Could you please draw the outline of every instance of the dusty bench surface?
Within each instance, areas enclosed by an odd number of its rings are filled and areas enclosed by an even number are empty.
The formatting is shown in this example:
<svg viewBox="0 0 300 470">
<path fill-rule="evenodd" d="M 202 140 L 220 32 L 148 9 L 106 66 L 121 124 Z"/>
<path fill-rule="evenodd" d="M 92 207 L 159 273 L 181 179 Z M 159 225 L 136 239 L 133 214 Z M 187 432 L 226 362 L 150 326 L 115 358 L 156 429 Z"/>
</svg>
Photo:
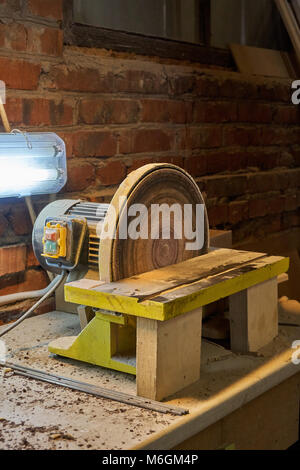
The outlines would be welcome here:
<svg viewBox="0 0 300 470">
<path fill-rule="evenodd" d="M 193 310 L 273 278 L 287 271 L 289 266 L 289 259 L 277 256 L 271 256 L 261 253 L 227 249 L 215 249 L 209 253 L 183 262 L 115 282 L 107 283 L 85 279 L 65 284 L 65 300 L 74 303 L 141 317 L 164 321 Z"/>
<path fill-rule="evenodd" d="M 286 326 L 280 328 L 279 336 L 256 356 L 250 355 L 241 356 L 207 341 L 202 341 L 202 359 L 201 380 L 169 399 L 166 403 L 190 409 L 190 414 L 185 417 L 166 415 L 103 399 L 15 375 L 10 372 L 4 373 L 0 367 L 0 449 L 88 449 L 171 448 L 226 416 L 277 385 L 300 372 L 300 366 L 293 365 L 291 358 L 294 351 L 290 348 L 294 340 L 300 339 L 300 327 Z M 120 391 L 135 395 L 136 386 L 135 377 L 126 374 L 58 357 L 50 357 L 47 348 L 48 343 L 57 337 L 78 334 L 80 329 L 78 316 L 59 312 L 52 312 L 28 320 L 7 335 L 5 339 L 9 361 Z M 53 439 L 58 433 L 61 437 Z"/>
</svg>

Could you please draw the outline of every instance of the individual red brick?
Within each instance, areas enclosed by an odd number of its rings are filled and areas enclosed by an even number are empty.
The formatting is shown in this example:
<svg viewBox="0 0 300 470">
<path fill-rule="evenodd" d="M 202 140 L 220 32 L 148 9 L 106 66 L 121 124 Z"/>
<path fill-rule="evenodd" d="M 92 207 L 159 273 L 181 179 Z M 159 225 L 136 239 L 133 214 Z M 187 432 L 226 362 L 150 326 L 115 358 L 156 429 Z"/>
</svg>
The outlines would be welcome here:
<svg viewBox="0 0 300 470">
<path fill-rule="evenodd" d="M 62 100 L 60 102 L 56 102 L 50 99 L 49 104 L 50 120 L 52 125 L 72 125 L 73 123 L 73 111 L 74 107 L 73 105 Z"/>
<path fill-rule="evenodd" d="M 175 96 L 180 95 L 189 94 L 193 93 L 195 89 L 195 85 L 196 81 L 195 77 L 190 74 L 188 75 L 183 75 L 172 77 L 169 81 L 169 94 Z"/>
<path fill-rule="evenodd" d="M 148 157 L 146 158 L 138 158 L 133 160 L 127 171 L 128 174 L 133 171 L 145 165 L 147 165 L 155 162 L 155 158 L 153 157 Z"/>
<path fill-rule="evenodd" d="M 172 146 L 173 138 L 170 134 L 165 131 L 157 129 L 141 129 L 139 130 L 122 132 L 120 136 L 119 147 L 119 152 L 122 154 L 135 153 L 139 153 L 151 151 L 165 151 L 170 150 Z"/>
<path fill-rule="evenodd" d="M 18 235 L 22 236 L 23 235 L 27 235 L 31 234 L 32 230 L 32 223 L 29 216 L 28 212 L 24 206 L 16 206 L 14 207 L 13 207 L 10 215 L 9 216 L 9 221 L 12 228 L 15 234 Z"/>
<path fill-rule="evenodd" d="M 243 146 L 241 147 L 252 145 L 260 145 L 261 137 L 261 130 L 257 128 L 253 127 L 243 127 L 236 126 L 232 127 L 226 127 L 224 130 L 224 145 L 227 146 Z"/>
<path fill-rule="evenodd" d="M 25 51 L 27 44 L 27 31 L 24 25 L 16 23 L 12 23 L 10 24 L 5 24 L 1 25 L 0 30 L 0 34 L 4 36 L 5 40 L 1 47 L 5 45 L 6 48 L 11 49 L 17 51 Z"/>
<path fill-rule="evenodd" d="M 247 161 L 246 166 L 251 167 L 256 167 L 262 170 L 267 170 L 272 169 L 279 166 L 279 162 L 280 154 L 279 150 L 276 149 L 268 150 L 258 148 L 254 151 L 250 151 L 245 154 Z"/>
<path fill-rule="evenodd" d="M 75 156 L 86 157 L 97 157 L 112 156 L 116 154 L 117 148 L 117 139 L 115 135 L 111 132 L 99 131 L 79 131 L 73 134 L 73 149 Z"/>
<path fill-rule="evenodd" d="M 57 133 L 61 138 L 64 142 L 66 147 L 66 152 L 67 158 L 71 158 L 73 155 L 73 133 L 69 132 L 64 132 L 58 131 Z"/>
<path fill-rule="evenodd" d="M 192 157 L 186 158 L 184 162 L 184 169 L 194 177 L 198 177 L 206 174 L 207 172 L 207 159 L 206 155 L 200 155 L 202 156 Z"/>
<path fill-rule="evenodd" d="M 272 197 L 268 201 L 268 213 L 271 214 L 279 214 L 284 211 L 284 208 L 285 198 L 280 195 Z"/>
<path fill-rule="evenodd" d="M 274 122 L 278 124 L 300 124 L 300 110 L 299 106 L 281 106 L 276 109 L 274 117 Z"/>
<path fill-rule="evenodd" d="M 192 108 L 192 102 L 186 101 L 179 101 L 147 99 L 141 101 L 142 106 L 141 121 L 146 122 L 165 122 L 182 123 L 186 123 L 191 121 Z"/>
<path fill-rule="evenodd" d="M 278 162 L 278 166 L 292 168 L 296 166 L 293 154 L 288 151 L 285 151 L 283 148 L 282 151 L 279 152 Z"/>
<path fill-rule="evenodd" d="M 17 275 L 12 279 L 7 278 L 5 281 L 2 278 L 1 283 L 0 295 L 7 295 L 15 293 L 42 289 L 46 287 L 49 282 L 46 272 L 41 269 L 30 269 L 26 271 L 24 277 L 24 273 Z"/>
<path fill-rule="evenodd" d="M 36 126 L 41 125 L 50 125 L 51 121 L 50 116 L 50 108 L 48 99 L 38 98 L 33 99 L 24 99 L 24 124 Z"/>
<path fill-rule="evenodd" d="M 268 214 L 268 200 L 266 199 L 252 199 L 254 200 L 249 200 L 249 217 L 251 218 L 262 217 Z"/>
<path fill-rule="evenodd" d="M 207 154 L 207 173 L 209 174 L 214 173 L 218 173 L 228 171 L 237 171 L 241 169 L 246 168 L 247 164 L 247 157 L 246 153 L 242 150 L 236 152 L 222 151 L 218 150 L 211 153 Z"/>
<path fill-rule="evenodd" d="M 280 175 L 284 174 L 288 176 L 288 185 L 284 187 L 282 187 L 282 189 L 293 188 L 299 188 L 300 186 L 300 168 L 294 168 L 296 169 L 288 170 L 284 171 L 284 169 L 280 174 Z"/>
<path fill-rule="evenodd" d="M 282 230 L 289 229 L 293 227 L 299 227 L 300 223 L 300 215 L 299 211 L 295 211 L 293 212 L 287 212 L 283 214 L 282 219 Z"/>
<path fill-rule="evenodd" d="M 206 127 L 202 127 L 192 128 L 188 128 L 186 134 L 182 135 L 181 144 L 180 144 L 182 149 L 192 149 L 211 148 L 218 147 L 222 145 L 222 131 L 221 127 Z"/>
<path fill-rule="evenodd" d="M 14 124 L 18 124 L 22 123 L 23 119 L 23 100 L 20 98 L 15 98 L 7 97 L 6 100 L 5 108 L 7 115 L 9 121 L 11 125 Z"/>
<path fill-rule="evenodd" d="M 220 84 L 217 76 L 202 76 L 196 78 L 194 88 L 194 92 L 196 96 L 202 96 L 206 98 L 212 98 L 219 97 L 220 95 Z"/>
<path fill-rule="evenodd" d="M 81 191 L 85 189 L 94 181 L 95 175 L 95 169 L 93 165 L 89 163 L 85 162 L 79 162 L 77 161 L 68 165 L 68 180 L 66 190 L 70 192 L 74 192 Z"/>
<path fill-rule="evenodd" d="M 24 90 L 32 90 L 37 88 L 40 74 L 41 70 L 41 65 L 25 61 L 24 60 L 12 59 L 2 57 L 0 60 L 0 64 L 1 78 L 6 84 L 7 88 L 12 88 Z"/>
<path fill-rule="evenodd" d="M 39 38 L 40 42 L 40 53 L 52 56 L 61 56 L 63 49 L 63 31 L 58 29 L 50 28 L 43 28 L 43 32 L 41 33 Z"/>
<path fill-rule="evenodd" d="M 273 126 L 263 127 L 261 134 L 260 143 L 260 145 L 282 145 L 284 144 L 289 145 L 293 142 L 291 142 L 289 140 L 288 130 L 286 129 Z"/>
<path fill-rule="evenodd" d="M 296 193 L 294 194 L 286 194 L 286 196 L 284 202 L 284 210 L 287 211 L 293 211 L 297 210 L 298 206 L 299 206 L 297 198 L 297 194 Z"/>
<path fill-rule="evenodd" d="M 23 243 L 22 245 L 13 245 L 0 247 L 0 276 L 2 276 L 13 273 L 24 271 L 26 266 L 26 247 Z"/>
<path fill-rule="evenodd" d="M 37 16 L 45 17 L 51 19 L 57 20 L 61 20 L 63 11 L 62 4 L 63 6 L 63 0 L 27 0 L 27 12 L 32 15 Z"/>
<path fill-rule="evenodd" d="M 220 82 L 219 87 L 219 91 L 218 96 L 227 98 L 238 99 L 257 99 L 257 88 L 255 84 L 249 80 L 243 80 L 231 77 L 224 77 Z"/>
<path fill-rule="evenodd" d="M 204 185 L 204 189 L 207 194 L 208 198 L 219 197 L 231 197 L 243 195 L 246 193 L 247 187 L 247 176 L 238 174 L 233 174 L 229 175 L 216 175 L 201 178 Z"/>
<path fill-rule="evenodd" d="M 15 23 L 0 25 L 0 47 L 4 47 L 10 50 L 41 54 L 45 54 L 53 56 L 57 56 L 61 55 L 63 47 L 63 33 L 60 29 L 37 25 L 26 25 Z"/>
<path fill-rule="evenodd" d="M 291 88 L 290 84 L 282 84 L 274 82 L 269 83 L 262 83 L 258 88 L 258 99 L 269 101 L 279 101 L 291 103 Z"/>
<path fill-rule="evenodd" d="M 168 91 L 168 83 L 166 77 L 162 74 L 156 74 L 151 72 L 140 70 L 127 70 L 115 76 L 113 82 L 115 92 L 130 93 L 162 94 L 166 94 Z"/>
<path fill-rule="evenodd" d="M 247 220 L 249 215 L 249 210 L 248 201 L 235 201 L 231 203 L 230 203 L 228 207 L 228 222 L 233 225 L 237 224 L 242 221 Z"/>
<path fill-rule="evenodd" d="M 211 207 L 208 208 L 208 217 L 209 219 L 210 227 L 215 227 L 219 225 L 222 225 L 228 222 L 228 205 L 226 204 L 222 204 L 224 205 L 219 205 Z"/>
<path fill-rule="evenodd" d="M 299 126 L 297 127 L 288 127 L 286 130 L 285 140 L 285 144 L 290 145 L 299 145 L 300 140 L 299 137 Z"/>
<path fill-rule="evenodd" d="M 102 76 L 99 70 L 91 68 L 69 68 L 65 66 L 57 66 L 52 68 L 51 75 L 54 87 L 61 90 L 69 91 L 107 93 L 113 92 L 114 77 L 110 72 Z"/>
<path fill-rule="evenodd" d="M 265 232 L 268 233 L 277 233 L 281 231 L 283 229 L 281 219 L 281 215 L 276 215 L 276 214 L 267 219 L 269 220 L 268 221 L 265 226 Z"/>
<path fill-rule="evenodd" d="M 165 156 L 156 157 L 155 160 L 160 163 L 169 163 L 178 166 L 182 168 L 184 167 L 184 160 L 182 156 L 177 156 L 163 155 Z"/>
<path fill-rule="evenodd" d="M 34 126 L 45 125 L 73 125 L 73 107 L 62 100 L 60 102 L 56 102 L 52 100 L 41 98 L 33 98 L 31 99 L 24 99 L 24 115 L 23 119 L 25 124 Z"/>
<path fill-rule="evenodd" d="M 79 114 L 79 121 L 88 124 L 124 124 L 137 122 L 139 115 L 139 106 L 137 100 L 115 100 L 111 99 L 107 100 L 101 99 L 89 99 L 80 101 Z"/>
<path fill-rule="evenodd" d="M 238 115 L 237 120 L 240 122 L 269 123 L 272 121 L 272 108 L 270 105 L 252 102 L 240 102 L 238 105 Z"/>
<path fill-rule="evenodd" d="M 237 120 L 237 107 L 236 103 L 228 102 L 216 103 L 218 102 L 211 102 L 199 101 L 195 103 L 193 117 L 194 122 L 214 122 L 218 123 L 223 122 L 231 122 Z"/>
<path fill-rule="evenodd" d="M 253 194 L 258 193 L 263 193 L 280 189 L 279 180 L 280 182 L 280 177 L 277 172 L 257 172 L 259 173 L 248 174 L 248 191 Z"/>
<path fill-rule="evenodd" d="M 109 185 L 113 185 L 122 182 L 126 175 L 126 166 L 122 162 L 118 161 L 109 161 L 103 166 L 99 167 L 96 172 L 97 177 L 102 185 L 106 186 Z"/>
<path fill-rule="evenodd" d="M 26 267 L 28 268 L 37 267 L 40 265 L 39 262 L 35 256 L 34 252 L 33 251 L 32 246 L 27 246 L 26 259 Z"/>
</svg>

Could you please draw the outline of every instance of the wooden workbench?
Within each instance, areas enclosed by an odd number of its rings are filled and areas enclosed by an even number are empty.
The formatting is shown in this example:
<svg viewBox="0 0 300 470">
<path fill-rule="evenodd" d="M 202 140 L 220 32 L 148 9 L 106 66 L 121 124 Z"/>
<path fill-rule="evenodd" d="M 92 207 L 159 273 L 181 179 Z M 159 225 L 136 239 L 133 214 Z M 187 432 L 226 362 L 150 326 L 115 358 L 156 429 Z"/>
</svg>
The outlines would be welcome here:
<svg viewBox="0 0 300 470">
<path fill-rule="evenodd" d="M 295 350 L 291 349 L 292 342 L 300 339 L 300 327 L 285 326 L 279 328 L 279 336 L 256 355 L 238 355 L 207 341 L 202 341 L 202 379 L 171 398 L 167 403 L 189 409 L 190 413 L 184 417 L 165 415 L 68 390 L 55 386 L 20 377 L 10 373 L 4 375 L 0 390 L 0 448 L 69 449 L 173 449 L 215 449 L 233 446 L 238 449 L 285 449 L 298 440 L 300 366 L 292 363 L 291 358 Z M 23 325 L 10 332 L 6 337 L 8 360 L 113 389 L 135 394 L 135 380 L 133 376 L 78 362 L 49 356 L 46 345 L 53 339 L 63 335 L 73 335 L 79 332 L 78 316 L 57 312 L 53 312 L 24 321 Z M 61 433 L 62 438 L 50 438 L 53 433 Z M 70 434 L 73 440 L 62 437 Z"/>
</svg>

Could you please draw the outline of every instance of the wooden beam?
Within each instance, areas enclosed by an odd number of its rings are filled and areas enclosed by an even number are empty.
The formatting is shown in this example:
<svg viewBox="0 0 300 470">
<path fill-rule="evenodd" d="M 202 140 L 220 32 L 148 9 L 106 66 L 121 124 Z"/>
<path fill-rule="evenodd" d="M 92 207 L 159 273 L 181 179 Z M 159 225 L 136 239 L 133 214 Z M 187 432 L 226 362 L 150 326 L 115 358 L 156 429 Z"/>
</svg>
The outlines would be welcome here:
<svg viewBox="0 0 300 470">
<path fill-rule="evenodd" d="M 74 45 L 84 47 L 102 48 L 122 52 L 129 52 L 141 55 L 152 56 L 168 59 L 191 61 L 207 65 L 212 65 L 231 69 L 235 67 L 230 51 L 226 49 L 216 48 L 168 39 L 152 37 L 134 33 L 130 33 L 79 24 L 73 24 L 65 38 L 66 45 Z"/>
<path fill-rule="evenodd" d="M 208 45 L 201 45 L 169 39 L 146 36 L 141 34 L 119 31 L 98 27 L 74 23 L 73 14 L 73 0 L 64 0 L 63 18 L 64 42 L 67 45 L 73 45 L 81 47 L 89 47 L 106 49 L 121 52 L 131 52 L 137 54 L 149 56 L 155 56 L 166 59 L 183 60 L 232 69 L 235 65 L 231 54 L 229 50 L 209 47 Z M 209 42 L 210 31 L 208 27 L 209 22 L 208 18 L 209 12 L 209 7 L 207 6 L 204 12 L 204 29 L 203 34 L 205 39 L 205 43 Z"/>
<path fill-rule="evenodd" d="M 245 353 L 252 352 L 256 352 L 261 348 L 273 340 L 278 335 L 278 291 L 277 278 L 274 278 L 237 293 L 229 297 L 230 328 L 231 336 L 231 350 L 235 352 Z"/>
<path fill-rule="evenodd" d="M 299 61 L 300 59 L 300 29 L 296 18 L 293 10 L 290 4 L 287 0 L 275 0 L 277 6 L 290 37 L 292 43 Z"/>
<path fill-rule="evenodd" d="M 193 383 L 199 380 L 200 376 L 201 337 L 202 321 L 202 308 L 165 322 L 142 318 L 137 318 L 137 395 L 145 397 L 150 399 L 161 400 L 171 395 Z"/>
<path fill-rule="evenodd" d="M 250 258 L 246 259 L 244 254 L 239 264 L 234 264 L 234 250 L 222 249 L 223 255 L 223 263 L 216 264 L 218 258 L 215 251 L 184 262 L 127 279 L 112 283 L 95 285 L 96 281 L 82 280 L 69 283 L 65 285 L 65 299 L 70 302 L 156 320 L 165 321 L 239 292 L 252 286 L 273 278 L 287 271 L 289 264 L 289 258 L 269 256 L 264 256 L 257 258 L 257 253 L 249 253 Z M 226 251 L 231 253 L 231 265 L 224 266 L 224 258 Z M 204 268 L 209 259 L 211 266 L 210 271 Z M 240 255 L 238 251 L 235 262 Z"/>
</svg>

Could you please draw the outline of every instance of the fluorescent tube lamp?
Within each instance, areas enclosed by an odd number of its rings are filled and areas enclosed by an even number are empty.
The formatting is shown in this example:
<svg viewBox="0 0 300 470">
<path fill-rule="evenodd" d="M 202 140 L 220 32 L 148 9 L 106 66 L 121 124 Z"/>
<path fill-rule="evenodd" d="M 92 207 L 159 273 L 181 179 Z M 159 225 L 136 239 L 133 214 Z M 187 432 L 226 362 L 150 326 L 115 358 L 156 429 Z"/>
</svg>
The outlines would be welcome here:
<svg viewBox="0 0 300 470">
<path fill-rule="evenodd" d="M 31 133 L 16 131 L 9 133 L 0 133 L 0 197 L 16 197 L 29 196 L 37 194 L 44 194 L 57 193 L 65 184 L 67 179 L 66 160 L 66 154 L 64 141 L 54 133 Z"/>
</svg>

